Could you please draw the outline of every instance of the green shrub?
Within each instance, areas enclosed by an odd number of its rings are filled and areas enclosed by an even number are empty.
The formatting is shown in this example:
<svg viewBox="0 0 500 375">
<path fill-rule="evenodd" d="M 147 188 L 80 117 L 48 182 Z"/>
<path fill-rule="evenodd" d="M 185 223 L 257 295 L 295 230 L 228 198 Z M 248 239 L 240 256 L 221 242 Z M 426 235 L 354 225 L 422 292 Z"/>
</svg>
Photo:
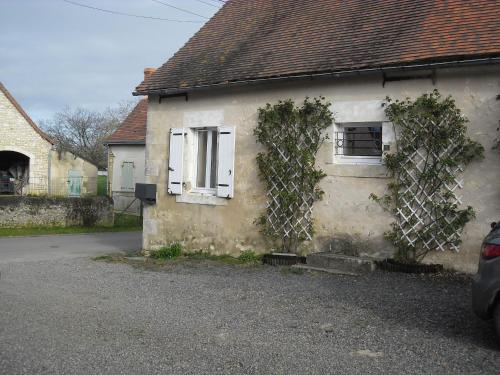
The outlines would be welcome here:
<svg viewBox="0 0 500 375">
<path fill-rule="evenodd" d="M 238 258 L 241 262 L 256 262 L 260 260 L 260 256 L 256 255 L 253 250 L 246 250 L 241 253 Z"/>
<path fill-rule="evenodd" d="M 152 251 L 150 255 L 152 257 L 150 258 L 159 259 L 172 259 L 178 257 L 182 254 L 182 248 L 181 244 L 177 243 L 175 243 L 167 247 L 164 247 L 156 251 Z"/>
</svg>

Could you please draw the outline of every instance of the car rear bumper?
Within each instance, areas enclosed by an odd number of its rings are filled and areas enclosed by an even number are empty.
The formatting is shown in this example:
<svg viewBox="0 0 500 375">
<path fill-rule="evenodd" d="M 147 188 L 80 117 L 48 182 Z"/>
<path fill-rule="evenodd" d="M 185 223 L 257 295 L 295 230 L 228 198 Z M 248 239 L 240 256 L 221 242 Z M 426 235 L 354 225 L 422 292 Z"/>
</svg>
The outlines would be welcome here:
<svg viewBox="0 0 500 375">
<path fill-rule="evenodd" d="M 476 315 L 483 319 L 491 319 L 493 305 L 499 292 L 498 285 L 491 283 L 492 279 L 482 277 L 478 273 L 474 278 L 472 286 L 472 306 L 474 311 Z"/>
</svg>

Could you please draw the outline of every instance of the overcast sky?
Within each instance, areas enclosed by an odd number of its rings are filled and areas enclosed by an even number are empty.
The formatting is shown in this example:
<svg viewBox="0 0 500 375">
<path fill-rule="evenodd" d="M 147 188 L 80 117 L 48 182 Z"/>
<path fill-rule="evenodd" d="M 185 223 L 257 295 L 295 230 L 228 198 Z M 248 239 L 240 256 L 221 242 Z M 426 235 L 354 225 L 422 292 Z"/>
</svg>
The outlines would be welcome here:
<svg viewBox="0 0 500 375">
<path fill-rule="evenodd" d="M 85 5 L 135 15 L 196 22 L 173 22 L 162 20 L 129 17 L 102 12 L 67 3 L 63 0 L 0 0 L 0 80 L 20 103 L 35 121 L 45 120 L 66 106 L 75 107 L 79 106 L 98 110 L 125 100 L 133 99 L 131 94 L 136 85 L 142 80 L 144 67 L 158 67 L 170 57 L 206 22 L 205 18 L 168 7 L 152 0 L 70 0 Z M 162 0 L 160 1 L 206 17 L 212 16 L 222 5 L 219 0 Z"/>
</svg>

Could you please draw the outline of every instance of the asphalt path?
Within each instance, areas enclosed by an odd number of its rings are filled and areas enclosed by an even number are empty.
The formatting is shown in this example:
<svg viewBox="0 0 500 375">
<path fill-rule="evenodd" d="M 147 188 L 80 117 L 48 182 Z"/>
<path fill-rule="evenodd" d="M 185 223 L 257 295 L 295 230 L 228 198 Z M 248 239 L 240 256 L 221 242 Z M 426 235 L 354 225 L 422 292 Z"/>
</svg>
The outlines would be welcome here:
<svg viewBox="0 0 500 375">
<path fill-rule="evenodd" d="M 110 232 L 108 233 L 100 233 L 69 235 L 54 235 L 23 237 L 0 237 L 0 264 L 4 264 L 16 262 L 23 262 L 51 260 L 65 258 L 73 258 L 93 256 L 115 252 L 136 250 L 140 250 L 142 246 L 142 232 Z"/>
</svg>

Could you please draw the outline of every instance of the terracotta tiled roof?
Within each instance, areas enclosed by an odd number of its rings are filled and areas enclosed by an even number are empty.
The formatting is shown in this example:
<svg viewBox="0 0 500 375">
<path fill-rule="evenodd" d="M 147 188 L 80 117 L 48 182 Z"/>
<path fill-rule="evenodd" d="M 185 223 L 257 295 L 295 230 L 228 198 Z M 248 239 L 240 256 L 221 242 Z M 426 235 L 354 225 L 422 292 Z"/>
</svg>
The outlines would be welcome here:
<svg viewBox="0 0 500 375">
<path fill-rule="evenodd" d="M 134 108 L 122 123 L 118 129 L 106 139 L 104 143 L 109 144 L 117 143 L 138 144 L 145 144 L 146 133 L 147 113 L 148 103 L 147 99 L 142 99 Z"/>
<path fill-rule="evenodd" d="M 51 144 L 55 144 L 54 140 L 53 140 L 45 133 L 41 130 L 24 110 L 21 106 L 0 81 L 0 90 L 29 124 L 41 137 Z"/>
<path fill-rule="evenodd" d="M 496 56 L 500 56 L 500 2 L 496 0 L 276 0 L 229 0 L 216 15 L 205 24 L 177 53 L 136 89 L 136 93 L 143 94 L 157 90 L 169 90 L 176 91 L 201 86 L 207 86 L 245 80 L 252 80 L 400 65 L 424 62 L 442 62 Z"/>
</svg>

